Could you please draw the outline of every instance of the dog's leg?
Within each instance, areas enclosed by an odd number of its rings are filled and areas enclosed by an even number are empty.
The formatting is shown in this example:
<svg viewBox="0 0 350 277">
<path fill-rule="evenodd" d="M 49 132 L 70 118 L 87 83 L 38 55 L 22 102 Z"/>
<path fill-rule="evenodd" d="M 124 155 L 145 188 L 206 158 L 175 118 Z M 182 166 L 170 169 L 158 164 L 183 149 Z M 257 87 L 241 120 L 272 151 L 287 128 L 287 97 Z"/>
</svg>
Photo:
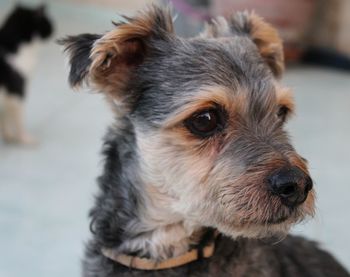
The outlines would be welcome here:
<svg viewBox="0 0 350 277">
<path fill-rule="evenodd" d="M 30 145 L 36 144 L 36 140 L 32 136 L 28 134 L 24 127 L 24 116 L 23 99 L 15 95 L 7 95 L 5 98 L 4 112 L 5 124 L 5 141 L 23 144 Z"/>
<path fill-rule="evenodd" d="M 5 90 L 1 90 L 0 93 L 0 133 L 5 142 L 13 142 L 15 139 L 12 125 L 8 107 L 8 92 Z"/>
<path fill-rule="evenodd" d="M 4 116 L 4 99 L 5 95 L 3 90 L 1 88 L 0 91 L 0 140 L 1 138 L 4 139 L 5 137 L 5 133 Z"/>
<path fill-rule="evenodd" d="M 1 136 L 3 137 L 4 141 L 9 143 L 15 141 L 15 137 L 14 135 L 13 128 L 11 128 L 11 123 L 8 116 L 6 112 L 5 111 L 1 113 L 0 120 L 0 126 Z"/>
</svg>

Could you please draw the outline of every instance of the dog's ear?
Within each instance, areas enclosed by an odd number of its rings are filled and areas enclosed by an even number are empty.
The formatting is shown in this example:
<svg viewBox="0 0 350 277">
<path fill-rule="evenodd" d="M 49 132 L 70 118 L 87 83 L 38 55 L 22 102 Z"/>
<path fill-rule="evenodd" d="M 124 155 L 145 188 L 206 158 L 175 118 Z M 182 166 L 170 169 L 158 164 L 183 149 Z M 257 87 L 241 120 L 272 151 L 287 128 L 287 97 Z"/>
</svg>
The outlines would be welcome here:
<svg viewBox="0 0 350 277">
<path fill-rule="evenodd" d="M 233 32 L 238 32 L 243 31 L 249 35 L 258 48 L 261 55 L 270 68 L 275 77 L 280 78 L 284 70 L 284 61 L 283 46 L 282 41 L 276 29 L 253 12 L 250 13 L 246 12 L 242 13 L 238 13 L 232 16 L 230 22 L 230 27 Z"/>
<path fill-rule="evenodd" d="M 125 18 L 127 22 L 115 23 L 116 28 L 107 33 L 95 43 L 91 53 L 92 64 L 90 69 L 91 79 L 99 89 L 111 94 L 115 97 L 118 97 L 118 90 L 122 91 L 127 82 L 131 76 L 135 68 L 142 63 L 151 49 L 151 40 L 167 40 L 169 36 L 173 33 L 173 23 L 172 18 L 168 9 L 163 9 L 154 5 L 144 11 L 140 12 L 133 18 Z"/>
<path fill-rule="evenodd" d="M 173 32 L 173 22 L 169 10 L 152 5 L 144 11 L 140 12 L 134 17 L 125 17 L 123 22 L 114 23 L 115 29 L 101 36 L 91 35 L 83 35 L 75 37 L 71 37 L 65 40 L 66 48 L 70 55 L 71 70 L 70 77 L 70 83 L 74 86 L 79 85 L 85 79 L 97 89 L 116 99 L 124 99 L 126 96 L 121 93 L 130 79 L 135 68 L 142 63 L 151 49 L 151 41 L 168 39 Z"/>
<path fill-rule="evenodd" d="M 208 37 L 226 37 L 232 35 L 248 35 L 256 45 L 260 53 L 260 54 L 267 64 L 276 78 L 280 78 L 284 70 L 284 58 L 282 41 L 278 34 L 277 30 L 253 12 L 239 12 L 234 14 L 227 20 L 221 17 L 207 25 L 202 35 Z"/>
<path fill-rule="evenodd" d="M 90 69 L 90 66 L 92 61 L 90 57 L 92 48 L 94 44 L 97 40 L 101 38 L 101 35 L 91 34 L 83 34 L 75 36 L 70 36 L 64 39 L 58 41 L 59 44 L 64 45 L 66 51 L 69 55 L 70 70 L 69 77 L 69 82 L 72 87 L 79 86 L 86 78 Z"/>
</svg>

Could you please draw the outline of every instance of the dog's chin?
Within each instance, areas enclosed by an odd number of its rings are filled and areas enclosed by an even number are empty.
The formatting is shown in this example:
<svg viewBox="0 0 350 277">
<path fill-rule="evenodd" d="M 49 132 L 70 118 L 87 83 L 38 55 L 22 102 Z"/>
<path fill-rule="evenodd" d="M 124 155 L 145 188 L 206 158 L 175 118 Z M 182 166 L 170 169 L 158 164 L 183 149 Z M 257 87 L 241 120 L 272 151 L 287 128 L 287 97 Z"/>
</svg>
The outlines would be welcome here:
<svg viewBox="0 0 350 277">
<path fill-rule="evenodd" d="M 269 209 L 262 209 L 263 212 L 259 213 L 255 212 L 251 212 L 246 214 L 231 212 L 236 215 L 231 217 L 226 216 L 223 225 L 221 221 L 215 223 L 217 224 L 216 228 L 222 233 L 233 238 L 241 237 L 261 239 L 264 238 L 284 238 L 289 232 L 291 228 L 296 224 L 314 216 L 314 196 L 312 195 L 301 205 L 293 208 L 277 203 Z"/>
<path fill-rule="evenodd" d="M 254 220 L 248 221 L 241 225 L 234 224 L 233 226 L 222 226 L 218 227 L 218 230 L 228 236 L 235 238 L 240 237 L 261 239 L 264 238 L 284 238 L 288 234 L 291 227 L 297 223 L 304 220 L 304 215 L 298 212 L 294 212 L 289 215 L 278 216 L 271 218 L 268 220 L 262 220 L 260 221 L 255 218 Z"/>
</svg>

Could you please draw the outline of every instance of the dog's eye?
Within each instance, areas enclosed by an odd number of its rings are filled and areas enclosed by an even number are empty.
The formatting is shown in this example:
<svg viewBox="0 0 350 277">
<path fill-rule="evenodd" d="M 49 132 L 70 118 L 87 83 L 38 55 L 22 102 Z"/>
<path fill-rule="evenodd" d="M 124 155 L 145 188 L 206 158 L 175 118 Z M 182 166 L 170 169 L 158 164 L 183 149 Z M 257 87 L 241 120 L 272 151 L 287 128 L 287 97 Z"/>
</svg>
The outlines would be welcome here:
<svg viewBox="0 0 350 277">
<path fill-rule="evenodd" d="M 284 122 L 285 121 L 287 117 L 289 112 L 290 112 L 289 108 L 287 106 L 281 105 L 283 106 L 280 106 L 277 113 L 277 117 L 282 121 Z"/>
<path fill-rule="evenodd" d="M 192 133 L 198 136 L 203 137 L 208 137 L 223 129 L 224 119 L 223 121 L 223 116 L 222 112 L 216 109 L 208 109 L 210 110 L 206 110 L 196 113 L 189 118 L 184 122 L 187 129 Z"/>
</svg>

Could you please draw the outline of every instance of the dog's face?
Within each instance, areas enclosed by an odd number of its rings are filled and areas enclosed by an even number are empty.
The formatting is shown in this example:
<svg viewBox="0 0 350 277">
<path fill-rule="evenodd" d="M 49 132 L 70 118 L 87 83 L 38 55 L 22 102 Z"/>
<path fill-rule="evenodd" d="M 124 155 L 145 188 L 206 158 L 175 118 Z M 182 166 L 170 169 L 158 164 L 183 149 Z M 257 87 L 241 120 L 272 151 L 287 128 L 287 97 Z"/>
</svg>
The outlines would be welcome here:
<svg viewBox="0 0 350 277">
<path fill-rule="evenodd" d="M 104 35 L 84 35 L 68 38 L 65 42 L 71 58 L 70 82 L 74 87 L 87 79 L 91 85 L 106 94 L 119 118 L 127 118 L 134 129 L 140 175 L 150 191 L 156 191 L 163 201 L 165 207 L 182 218 L 202 226 L 214 227 L 227 234 L 259 237 L 286 232 L 292 224 L 313 213 L 314 197 L 311 180 L 304 160 L 294 150 L 284 129 L 284 123 L 293 109 L 293 102 L 289 90 L 279 85 L 278 80 L 283 70 L 283 58 L 281 42 L 274 29 L 253 14 L 240 13 L 227 20 L 220 18 L 212 24 L 197 38 L 181 39 L 173 33 L 172 20 L 168 12 L 154 7 L 123 24 L 117 24 L 116 29 Z"/>
</svg>

